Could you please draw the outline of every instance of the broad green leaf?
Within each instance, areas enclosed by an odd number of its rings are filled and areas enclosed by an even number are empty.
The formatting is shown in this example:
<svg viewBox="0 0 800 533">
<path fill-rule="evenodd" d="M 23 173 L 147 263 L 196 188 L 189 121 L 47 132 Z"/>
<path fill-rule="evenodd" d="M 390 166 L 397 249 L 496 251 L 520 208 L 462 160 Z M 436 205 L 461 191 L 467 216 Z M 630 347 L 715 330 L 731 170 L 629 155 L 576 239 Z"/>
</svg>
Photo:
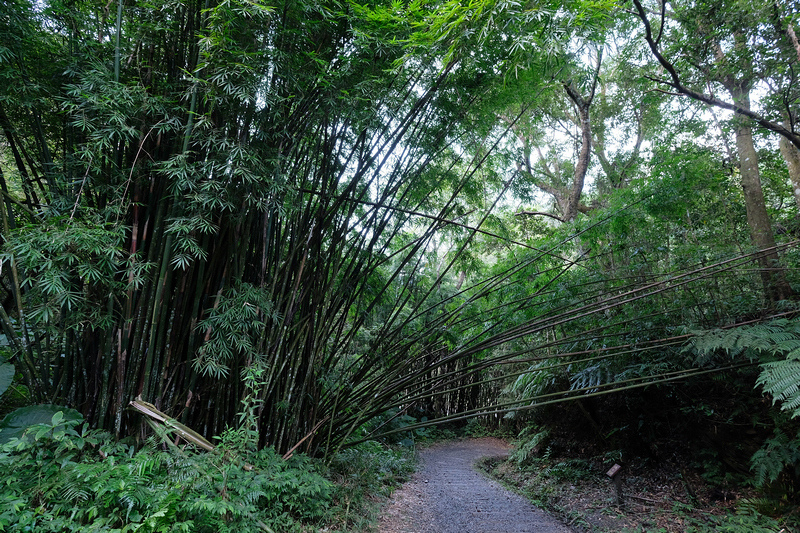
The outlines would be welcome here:
<svg viewBox="0 0 800 533">
<path fill-rule="evenodd" d="M 7 442 L 15 437 L 21 437 L 28 427 L 38 424 L 51 424 L 56 418 L 56 414 L 60 412 L 63 414 L 60 420 L 81 420 L 82 416 L 78 411 L 61 406 L 49 404 L 43 404 L 19 408 L 7 415 L 0 423 L 0 444 Z"/>
<path fill-rule="evenodd" d="M 6 362 L 2 362 L 0 365 L 0 395 L 4 394 L 11 384 L 15 373 L 15 368 L 13 364 Z"/>
</svg>

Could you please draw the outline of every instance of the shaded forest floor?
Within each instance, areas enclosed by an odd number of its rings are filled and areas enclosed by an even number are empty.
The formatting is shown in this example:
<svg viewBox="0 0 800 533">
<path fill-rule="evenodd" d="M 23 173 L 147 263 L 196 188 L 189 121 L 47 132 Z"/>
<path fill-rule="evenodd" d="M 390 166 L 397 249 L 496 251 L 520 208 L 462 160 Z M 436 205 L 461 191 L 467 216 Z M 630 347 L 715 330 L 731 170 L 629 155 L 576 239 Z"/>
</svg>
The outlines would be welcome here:
<svg viewBox="0 0 800 533">
<path fill-rule="evenodd" d="M 599 533 L 623 532 L 694 533 L 715 531 L 793 533 L 800 532 L 798 510 L 789 506 L 781 507 L 746 486 L 723 491 L 708 484 L 698 473 L 686 469 L 677 463 L 654 463 L 643 460 L 632 460 L 621 470 L 623 503 L 619 505 L 615 485 L 606 474 L 610 465 L 601 459 L 545 456 L 537 458 L 522 468 L 516 461 L 487 458 L 481 464 L 482 468 L 511 488 L 523 494 L 536 504 L 554 514 L 576 531 Z"/>
</svg>

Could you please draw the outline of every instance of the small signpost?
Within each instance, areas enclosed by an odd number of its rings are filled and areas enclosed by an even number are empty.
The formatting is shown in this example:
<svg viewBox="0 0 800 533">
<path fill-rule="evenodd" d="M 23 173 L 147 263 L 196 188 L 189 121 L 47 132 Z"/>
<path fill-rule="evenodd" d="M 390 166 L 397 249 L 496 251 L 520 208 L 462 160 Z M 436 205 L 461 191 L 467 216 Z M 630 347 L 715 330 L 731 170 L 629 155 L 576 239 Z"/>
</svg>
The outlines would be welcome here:
<svg viewBox="0 0 800 533">
<path fill-rule="evenodd" d="M 617 504 L 621 506 L 624 505 L 624 500 L 622 488 L 622 477 L 620 474 L 622 468 L 620 464 L 615 464 L 605 473 L 613 482 L 616 490 Z"/>
</svg>

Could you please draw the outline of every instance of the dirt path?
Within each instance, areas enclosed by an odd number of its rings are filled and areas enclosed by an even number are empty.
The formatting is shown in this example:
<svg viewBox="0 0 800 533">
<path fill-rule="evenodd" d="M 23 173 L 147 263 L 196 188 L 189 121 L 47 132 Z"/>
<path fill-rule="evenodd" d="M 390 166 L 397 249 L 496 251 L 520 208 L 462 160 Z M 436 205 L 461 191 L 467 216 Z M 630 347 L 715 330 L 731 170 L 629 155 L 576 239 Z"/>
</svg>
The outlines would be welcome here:
<svg viewBox="0 0 800 533">
<path fill-rule="evenodd" d="M 379 533 L 568 533 L 572 531 L 544 512 L 534 507 L 522 497 L 512 493 L 475 470 L 472 465 L 481 457 L 506 455 L 508 451 L 507 445 L 498 439 L 482 438 L 436 445 L 421 452 L 421 467 L 412 480 L 396 491 L 379 525 Z"/>
</svg>

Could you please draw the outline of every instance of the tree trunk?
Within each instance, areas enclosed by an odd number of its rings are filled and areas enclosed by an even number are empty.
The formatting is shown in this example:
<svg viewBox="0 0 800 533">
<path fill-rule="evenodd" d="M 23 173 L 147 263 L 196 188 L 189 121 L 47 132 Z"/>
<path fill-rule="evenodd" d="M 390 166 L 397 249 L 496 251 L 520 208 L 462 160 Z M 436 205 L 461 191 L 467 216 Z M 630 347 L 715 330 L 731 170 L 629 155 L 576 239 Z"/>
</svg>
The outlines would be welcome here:
<svg viewBox="0 0 800 533">
<path fill-rule="evenodd" d="M 792 186 L 792 191 L 799 210 L 800 210 L 800 151 L 784 137 L 780 137 L 780 150 L 787 165 Z"/>
<path fill-rule="evenodd" d="M 784 271 L 779 265 L 780 259 L 775 247 L 775 240 L 765 202 L 760 177 L 757 152 L 754 146 L 750 122 L 745 116 L 737 115 L 739 120 L 735 130 L 737 151 L 740 164 L 741 183 L 743 188 L 747 219 L 752 243 L 758 250 L 769 250 L 759 256 L 761 276 L 768 299 L 773 302 L 787 298 L 793 293 L 786 279 Z M 728 87 L 735 102 L 744 108 L 750 109 L 749 89 L 740 84 Z"/>
<path fill-rule="evenodd" d="M 598 50 L 595 73 L 588 97 L 583 97 L 576 86 L 571 82 L 563 85 L 569 97 L 574 103 L 578 111 L 581 130 L 581 147 L 574 171 L 572 185 L 569 194 L 564 217 L 564 221 L 573 221 L 577 215 L 580 205 L 580 200 L 591 156 L 592 142 L 592 135 L 590 119 L 590 108 L 594 98 L 602 62 L 602 52 Z"/>
<path fill-rule="evenodd" d="M 792 193 L 800 211 L 800 150 L 785 137 L 781 135 L 779 143 L 780 150 L 787 165 L 792 186 Z M 798 60 L 800 61 L 800 42 L 792 26 L 792 22 L 786 19 L 786 33 L 797 55 Z M 787 113 L 784 117 L 785 118 L 784 125 L 787 129 L 793 130 L 790 118 Z"/>
<path fill-rule="evenodd" d="M 589 114 L 590 103 L 581 98 L 575 101 L 578 107 L 582 134 L 581 148 L 574 172 L 572 186 L 569 195 L 567 205 L 567 209 L 564 215 L 564 221 L 573 221 L 577 215 L 579 208 L 580 200 L 589 164 L 591 152 L 592 140 L 591 128 Z"/>
</svg>

